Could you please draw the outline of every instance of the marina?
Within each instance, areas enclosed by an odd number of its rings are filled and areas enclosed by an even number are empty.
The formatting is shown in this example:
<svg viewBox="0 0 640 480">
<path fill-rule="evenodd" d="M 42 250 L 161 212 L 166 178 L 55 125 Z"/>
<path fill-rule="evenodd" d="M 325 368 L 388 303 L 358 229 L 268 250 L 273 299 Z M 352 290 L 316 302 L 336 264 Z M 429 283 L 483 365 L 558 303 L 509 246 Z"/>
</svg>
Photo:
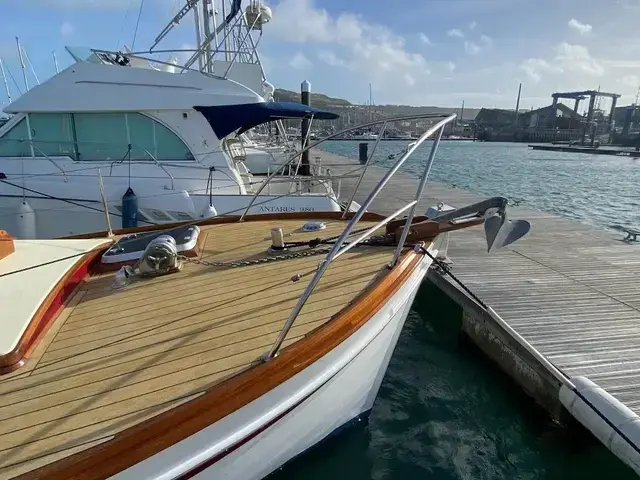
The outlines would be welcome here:
<svg viewBox="0 0 640 480">
<path fill-rule="evenodd" d="M 433 480 L 629 480 L 640 475 L 640 174 L 640 90 L 636 64 L 601 49 L 604 34 L 634 14 L 606 12 L 618 22 L 594 22 L 595 7 L 575 11 L 505 4 L 500 9 L 531 21 L 514 29 L 493 23 L 497 15 L 469 6 L 452 16 L 452 6 L 406 5 L 411 15 L 397 15 L 372 2 L 365 7 L 304 0 L 187 0 L 162 9 L 143 0 L 130 0 L 109 6 L 51 2 L 36 13 L 14 1 L 0 7 L 0 16 L 13 19 L 0 41 L 0 254 L 0 480 L 274 479 Z M 515 38 L 535 38 L 545 24 L 546 47 L 536 40 L 521 52 Z"/>
<path fill-rule="evenodd" d="M 487 247 L 480 228 L 450 234 L 447 254 L 452 261 L 452 271 L 477 298 L 473 298 L 441 270 L 431 269 L 428 279 L 463 309 L 462 331 L 491 359 L 555 418 L 564 423 L 573 417 L 561 400 L 565 380 L 588 378 L 617 400 L 607 397 L 599 406 L 604 415 L 612 412 L 611 406 L 619 402 L 620 416 L 612 415 L 614 427 L 596 414 L 584 421 L 593 426 L 603 443 L 628 464 L 637 465 L 637 435 L 635 431 L 640 411 L 640 390 L 637 379 L 640 374 L 638 355 L 640 348 L 640 287 L 637 281 L 640 262 L 640 243 L 623 241 L 625 237 L 583 225 L 572 220 L 523 207 L 512 207 L 513 214 L 531 221 L 531 233 L 521 241 L 491 257 L 484 255 Z M 481 198 L 477 194 L 436 183 L 429 183 L 419 208 L 423 211 L 439 202 L 454 206 L 477 201 Z M 413 175 L 403 174 L 395 179 L 393 185 L 376 206 L 379 210 L 394 209 L 417 182 Z M 337 171 L 341 162 L 345 172 L 354 166 L 353 160 L 323 151 L 323 159 Z M 361 183 L 366 186 L 378 174 L 376 165 L 370 165 Z M 494 315 L 479 303 L 478 299 L 499 314 Z M 620 439 L 618 427 L 627 429 Z M 343 183 L 343 189 L 355 186 Z M 587 383 L 586 390 L 595 388 Z"/>
</svg>

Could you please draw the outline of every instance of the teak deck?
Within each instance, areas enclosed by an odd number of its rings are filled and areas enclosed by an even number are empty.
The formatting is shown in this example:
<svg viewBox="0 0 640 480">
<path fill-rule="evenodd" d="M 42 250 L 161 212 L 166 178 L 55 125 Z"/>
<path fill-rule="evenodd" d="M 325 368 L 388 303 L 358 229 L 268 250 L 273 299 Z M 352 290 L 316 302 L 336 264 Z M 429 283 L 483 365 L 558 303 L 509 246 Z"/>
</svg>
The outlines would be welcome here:
<svg viewBox="0 0 640 480">
<path fill-rule="evenodd" d="M 315 269 L 324 256 L 315 255 L 236 268 L 225 268 L 186 263 L 181 272 L 153 279 L 146 279 L 119 290 L 110 289 L 113 273 L 96 274 L 80 287 L 23 367 L 0 378 L 0 478 L 11 478 L 109 440 L 116 433 L 203 394 L 221 381 L 251 366 L 272 344 L 308 281 L 309 274 L 297 283 L 290 279 L 295 274 L 306 274 Z M 350 251 L 331 265 L 300 314 L 286 341 L 289 345 L 324 323 L 347 305 L 383 271 L 393 252 L 392 247 L 360 247 Z M 325 219 L 328 229 L 313 233 L 299 232 L 304 220 L 271 220 L 202 227 L 201 259 L 216 261 L 244 260 L 264 256 L 270 242 L 270 227 L 283 227 L 288 242 L 338 235 L 346 222 Z M 361 226 L 370 226 L 373 222 L 361 222 Z"/>
</svg>

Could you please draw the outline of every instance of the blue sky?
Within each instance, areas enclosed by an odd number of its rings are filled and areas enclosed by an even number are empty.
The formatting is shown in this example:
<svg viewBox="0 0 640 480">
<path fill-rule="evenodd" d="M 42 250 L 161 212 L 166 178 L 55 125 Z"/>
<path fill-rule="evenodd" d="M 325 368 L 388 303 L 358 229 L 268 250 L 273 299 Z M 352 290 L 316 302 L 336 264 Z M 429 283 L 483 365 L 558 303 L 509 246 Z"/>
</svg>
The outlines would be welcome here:
<svg viewBox="0 0 640 480">
<path fill-rule="evenodd" d="M 273 21 L 265 27 L 260 49 L 269 79 L 276 86 L 297 90 L 302 79 L 310 79 L 314 90 L 360 102 L 368 100 L 368 83 L 372 82 L 374 103 L 456 106 L 464 99 L 468 106 L 513 108 L 519 82 L 523 82 L 523 107 L 549 104 L 552 91 L 599 88 L 623 94 L 622 105 L 634 101 L 640 82 L 640 34 L 636 25 L 640 14 L 640 0 L 405 0 L 398 2 L 363 0 L 274 0 L 266 2 L 273 10 Z M 19 36 L 41 81 L 55 73 L 51 51 L 56 50 L 61 67 L 71 64 L 63 46 L 68 45 L 113 49 L 132 43 L 141 0 L 0 0 L 0 54 L 21 88 L 23 84 L 15 46 L 15 35 Z M 146 48 L 185 0 L 145 0 L 135 45 L 137 49 Z M 163 47 L 185 48 L 194 45 L 193 22 L 188 17 L 163 43 Z M 9 78 L 12 95 L 17 96 L 17 88 Z M 6 102 L 4 91 L 0 91 L 0 103 Z"/>
</svg>

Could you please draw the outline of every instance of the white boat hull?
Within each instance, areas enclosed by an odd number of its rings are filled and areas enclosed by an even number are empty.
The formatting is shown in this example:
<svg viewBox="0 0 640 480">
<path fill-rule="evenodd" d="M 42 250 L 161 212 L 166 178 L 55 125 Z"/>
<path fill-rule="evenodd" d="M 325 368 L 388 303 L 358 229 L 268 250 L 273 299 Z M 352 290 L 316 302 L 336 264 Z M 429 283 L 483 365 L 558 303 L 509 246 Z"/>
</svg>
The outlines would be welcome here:
<svg viewBox="0 0 640 480">
<path fill-rule="evenodd" d="M 342 343 L 304 370 L 259 398 L 192 436 L 124 471 L 114 477 L 122 480 L 137 479 L 213 478 L 261 479 L 324 439 L 344 425 L 362 416 L 371 410 L 389 362 L 417 291 L 432 261 L 425 256 L 407 280 L 367 323 Z"/>
<path fill-rule="evenodd" d="M 55 238 L 106 230 L 106 221 L 101 201 L 97 200 L 90 201 L 74 198 L 68 199 L 76 205 L 64 201 L 42 198 L 15 196 L 4 196 L 0 195 L 0 229 L 7 231 L 18 238 Z M 173 198 L 163 197 L 166 202 L 161 203 L 154 198 L 149 201 L 143 197 L 139 202 L 139 211 L 146 220 L 139 220 L 138 226 L 142 227 L 151 225 L 195 220 L 210 217 L 203 214 L 209 208 L 209 197 L 205 195 L 184 195 L 180 198 L 181 192 L 176 192 Z M 278 195 L 259 195 L 250 209 L 249 214 L 341 211 L 341 206 L 334 197 L 320 194 L 308 194 L 285 197 Z M 240 215 L 253 199 L 251 195 L 214 195 L 213 204 L 217 215 Z M 112 204 L 110 219 L 113 229 L 122 228 L 122 216 Z M 30 209 L 30 213 L 25 217 L 24 199 Z M 25 228 L 25 218 L 30 222 Z"/>
</svg>

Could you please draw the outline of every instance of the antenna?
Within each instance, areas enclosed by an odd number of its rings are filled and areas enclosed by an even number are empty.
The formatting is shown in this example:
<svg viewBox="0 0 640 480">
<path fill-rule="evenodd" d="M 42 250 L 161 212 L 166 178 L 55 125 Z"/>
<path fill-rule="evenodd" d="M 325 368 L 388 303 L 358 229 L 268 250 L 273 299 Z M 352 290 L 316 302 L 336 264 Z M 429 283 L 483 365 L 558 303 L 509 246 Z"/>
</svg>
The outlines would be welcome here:
<svg viewBox="0 0 640 480">
<path fill-rule="evenodd" d="M 11 98 L 10 91 L 8 85 L 7 79 L 5 74 L 3 62 L 1 56 L 0 59 L 0 72 L 2 75 L 3 80 L 7 97 L 8 98 L 8 102 L 11 103 Z"/>
<path fill-rule="evenodd" d="M 638 100 L 640 95 L 640 87 L 639 85 L 636 95 L 634 104 L 636 105 L 638 104 Z"/>
<path fill-rule="evenodd" d="M 19 37 L 15 37 L 20 61 L 23 78 L 26 90 L 27 92 L 29 89 L 29 87 L 25 69 L 25 66 L 23 58 L 22 51 L 19 41 Z"/>
</svg>

